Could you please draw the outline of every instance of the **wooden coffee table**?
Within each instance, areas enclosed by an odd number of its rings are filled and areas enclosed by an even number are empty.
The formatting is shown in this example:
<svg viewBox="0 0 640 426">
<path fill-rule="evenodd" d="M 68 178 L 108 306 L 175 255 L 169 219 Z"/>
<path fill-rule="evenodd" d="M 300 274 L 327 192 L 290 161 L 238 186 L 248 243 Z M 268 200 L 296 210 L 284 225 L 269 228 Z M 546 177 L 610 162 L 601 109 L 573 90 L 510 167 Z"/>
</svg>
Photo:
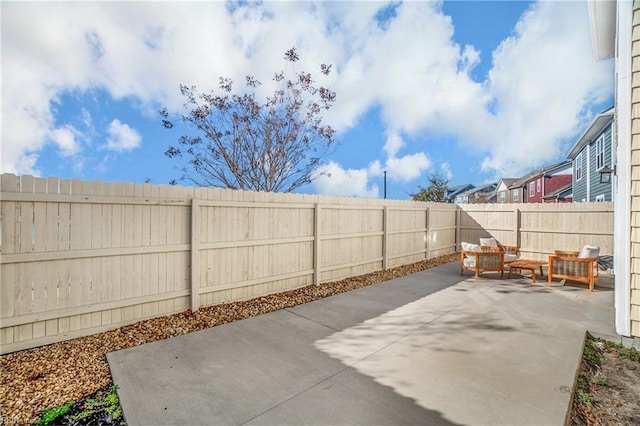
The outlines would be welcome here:
<svg viewBox="0 0 640 426">
<path fill-rule="evenodd" d="M 533 260 L 523 259 L 519 259 L 508 264 L 509 268 L 509 279 L 511 279 L 513 270 L 519 270 L 520 272 L 523 270 L 530 270 L 531 274 L 532 282 L 536 283 L 536 270 L 539 269 L 541 277 L 543 275 L 542 266 L 548 263 L 546 262 Z"/>
</svg>

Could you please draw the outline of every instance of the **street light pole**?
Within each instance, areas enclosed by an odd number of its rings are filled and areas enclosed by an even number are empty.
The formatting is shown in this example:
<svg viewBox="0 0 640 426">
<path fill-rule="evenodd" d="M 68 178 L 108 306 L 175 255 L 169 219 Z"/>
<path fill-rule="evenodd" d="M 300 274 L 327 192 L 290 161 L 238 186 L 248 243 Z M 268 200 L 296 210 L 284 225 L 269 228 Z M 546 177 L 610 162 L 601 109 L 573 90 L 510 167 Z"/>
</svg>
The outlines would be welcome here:
<svg viewBox="0 0 640 426">
<path fill-rule="evenodd" d="M 384 199 L 387 199 L 387 170 L 383 171 L 384 175 Z"/>
</svg>

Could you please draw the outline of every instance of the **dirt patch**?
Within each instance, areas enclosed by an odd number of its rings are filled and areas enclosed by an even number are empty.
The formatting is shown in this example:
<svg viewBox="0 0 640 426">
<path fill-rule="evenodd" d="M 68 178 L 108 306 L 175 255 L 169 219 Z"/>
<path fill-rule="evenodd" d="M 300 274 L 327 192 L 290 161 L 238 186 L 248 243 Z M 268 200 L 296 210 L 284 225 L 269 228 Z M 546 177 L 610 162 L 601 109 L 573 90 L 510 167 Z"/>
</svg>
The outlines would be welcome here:
<svg viewBox="0 0 640 426">
<path fill-rule="evenodd" d="M 32 423 L 45 408 L 59 407 L 72 401 L 78 401 L 110 386 L 112 382 L 106 356 L 106 353 L 164 339 L 305 303 L 325 297 L 400 277 L 455 261 L 459 255 L 453 254 L 384 271 L 367 274 L 317 286 L 311 285 L 299 289 L 243 301 L 202 308 L 195 312 L 187 311 L 172 315 L 139 322 L 107 332 L 5 355 L 0 357 L 0 423 Z"/>
<path fill-rule="evenodd" d="M 571 425 L 640 425 L 640 352 L 633 348 L 628 348 L 603 340 L 588 336 L 585 342 L 583 358 L 576 382 L 570 420 Z"/>
</svg>

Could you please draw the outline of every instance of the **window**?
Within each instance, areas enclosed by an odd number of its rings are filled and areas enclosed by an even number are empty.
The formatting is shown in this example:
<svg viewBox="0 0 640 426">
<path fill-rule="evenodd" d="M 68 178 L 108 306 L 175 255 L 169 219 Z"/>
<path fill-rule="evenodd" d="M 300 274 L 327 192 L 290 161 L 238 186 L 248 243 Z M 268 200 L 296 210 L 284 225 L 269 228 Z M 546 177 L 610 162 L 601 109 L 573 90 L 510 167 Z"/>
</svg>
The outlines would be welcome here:
<svg viewBox="0 0 640 426">
<path fill-rule="evenodd" d="M 582 179 L 583 169 L 583 156 L 581 152 L 576 158 L 575 161 L 575 180 L 577 181 Z"/>
<path fill-rule="evenodd" d="M 515 202 L 519 200 L 519 191 L 520 190 L 516 189 L 512 191 L 512 200 Z"/>
<path fill-rule="evenodd" d="M 598 202 L 605 202 L 605 196 L 606 195 L 602 194 L 597 196 L 596 197 L 595 201 Z"/>
<path fill-rule="evenodd" d="M 505 203 L 506 199 L 506 191 L 501 191 L 500 194 L 500 201 L 501 203 Z"/>
<path fill-rule="evenodd" d="M 537 192 L 539 193 L 541 190 L 541 182 L 542 178 L 539 178 L 537 181 Z"/>
<path fill-rule="evenodd" d="M 600 136 L 596 142 L 596 160 L 597 168 L 598 170 L 604 167 L 605 158 L 604 151 L 604 134 Z"/>
<path fill-rule="evenodd" d="M 535 194 L 535 182 L 530 182 L 529 187 L 529 197 L 533 197 Z"/>
</svg>

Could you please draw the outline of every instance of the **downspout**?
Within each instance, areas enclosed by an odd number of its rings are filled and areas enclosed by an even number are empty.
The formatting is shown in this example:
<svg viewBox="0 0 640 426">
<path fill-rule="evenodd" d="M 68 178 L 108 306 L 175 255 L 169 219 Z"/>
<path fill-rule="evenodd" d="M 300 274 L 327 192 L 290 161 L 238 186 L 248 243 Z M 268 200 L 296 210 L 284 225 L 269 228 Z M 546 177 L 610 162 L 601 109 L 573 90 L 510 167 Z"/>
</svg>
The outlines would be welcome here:
<svg viewBox="0 0 640 426">
<path fill-rule="evenodd" d="M 616 108 L 615 112 L 617 127 L 617 148 L 616 165 L 617 172 L 613 180 L 616 187 L 616 195 L 614 207 L 614 273 L 616 282 L 614 296 L 616 333 L 625 336 L 630 336 L 631 332 L 631 204 L 631 165 L 630 161 L 632 128 L 632 103 L 631 99 L 632 89 L 632 32 L 633 2 L 617 1 L 617 34 L 618 38 L 616 48 Z"/>
</svg>

